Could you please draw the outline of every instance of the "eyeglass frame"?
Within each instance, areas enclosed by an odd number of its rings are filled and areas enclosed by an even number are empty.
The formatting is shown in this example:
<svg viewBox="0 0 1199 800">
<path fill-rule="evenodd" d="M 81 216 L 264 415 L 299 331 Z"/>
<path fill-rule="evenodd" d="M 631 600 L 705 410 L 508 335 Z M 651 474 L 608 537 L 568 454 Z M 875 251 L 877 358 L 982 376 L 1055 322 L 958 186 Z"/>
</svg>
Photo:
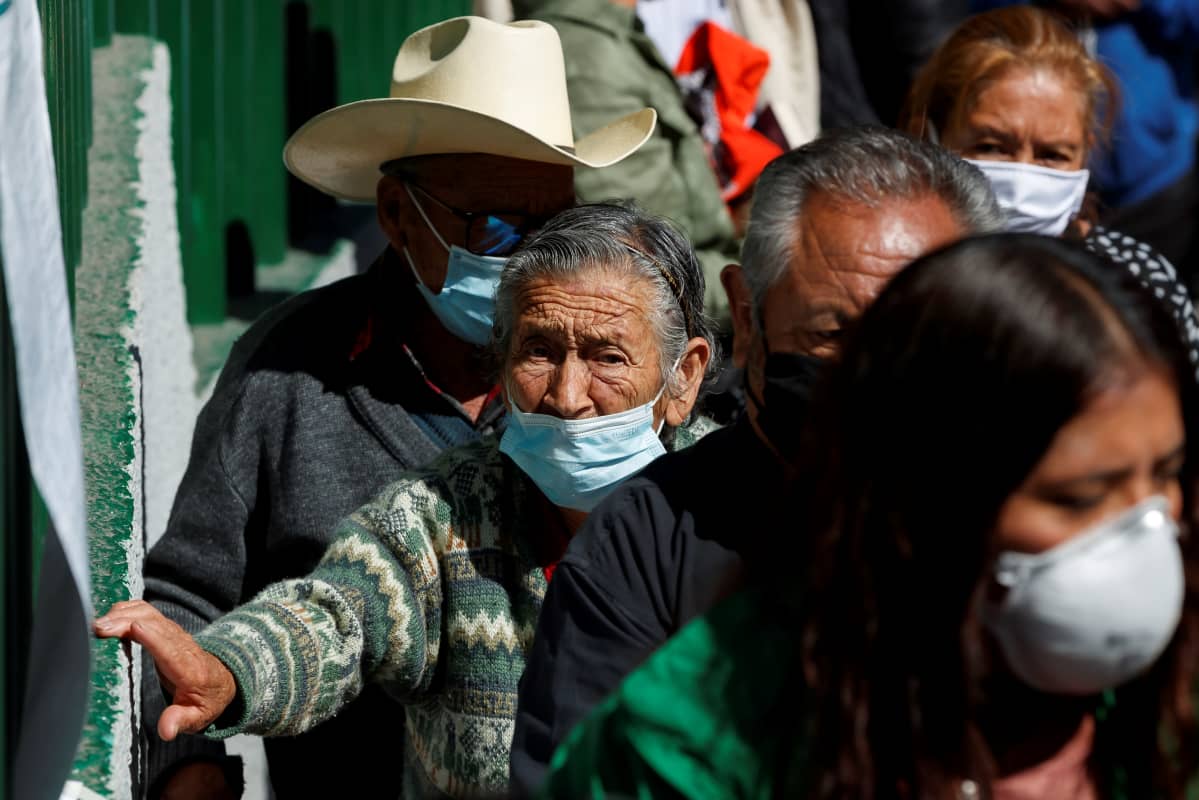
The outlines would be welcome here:
<svg viewBox="0 0 1199 800">
<path fill-rule="evenodd" d="M 519 211 L 495 210 L 484 212 L 461 210 L 444 202 L 414 180 L 412 174 L 399 166 L 399 159 L 381 164 L 380 169 L 383 174 L 398 178 L 449 213 L 466 224 L 463 248 L 475 255 L 506 257 L 510 255 L 530 236 L 546 223 L 554 215 L 538 216 Z M 474 222 L 494 218 L 510 228 L 519 238 L 515 244 L 504 253 L 486 252 L 478 252 L 471 245 L 471 235 Z M 512 225 L 502 218 L 504 216 L 522 218 L 521 225 Z"/>
</svg>

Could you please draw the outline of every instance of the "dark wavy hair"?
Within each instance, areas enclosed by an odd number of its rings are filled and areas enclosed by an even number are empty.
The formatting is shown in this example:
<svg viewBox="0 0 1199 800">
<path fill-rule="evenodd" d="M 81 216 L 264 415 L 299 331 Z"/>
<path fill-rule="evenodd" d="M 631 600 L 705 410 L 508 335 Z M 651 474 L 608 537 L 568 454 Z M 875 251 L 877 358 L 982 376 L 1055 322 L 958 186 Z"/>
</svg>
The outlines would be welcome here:
<svg viewBox="0 0 1199 800">
<path fill-rule="evenodd" d="M 1128 274 L 1072 243 L 1041 236 L 999 234 L 964 240 L 921 259 L 899 274 L 862 318 L 814 397 L 807 451 L 820 456 L 798 467 L 809 516 L 804 522 L 811 577 L 798 601 L 804 610 L 802 662 L 814 738 L 807 753 L 809 796 L 956 798 L 963 780 L 973 780 L 986 798 L 997 768 L 981 724 L 993 675 L 978 611 L 996 553 L 993 530 L 1001 507 L 1043 457 L 1057 432 L 1102 390 L 1147 368 L 1167 372 L 1180 392 L 1186 427 L 1183 546 L 1188 578 L 1184 618 L 1169 647 L 1148 674 L 1121 688 L 1110 717 L 1097 730 L 1093 759 L 1117 759 L 1132 797 L 1182 797 L 1186 766 L 1194 766 L 1195 725 L 1191 702 L 1199 618 L 1193 573 L 1199 461 L 1199 398 L 1179 330 L 1169 313 Z"/>
</svg>

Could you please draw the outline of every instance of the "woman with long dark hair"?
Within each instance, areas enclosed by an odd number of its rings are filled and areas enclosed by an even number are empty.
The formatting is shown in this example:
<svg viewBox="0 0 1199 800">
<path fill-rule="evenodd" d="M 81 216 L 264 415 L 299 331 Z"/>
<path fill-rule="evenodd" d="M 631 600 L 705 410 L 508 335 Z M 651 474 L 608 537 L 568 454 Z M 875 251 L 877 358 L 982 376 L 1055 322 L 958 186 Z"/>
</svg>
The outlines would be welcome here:
<svg viewBox="0 0 1199 800">
<path fill-rule="evenodd" d="M 1127 273 L 1111 268 L 1076 244 L 1040 236 L 1005 234 L 967 240 L 918 261 L 899 275 L 866 313 L 817 392 L 799 488 L 772 519 L 747 524 L 745 535 L 763 538 L 759 584 L 688 627 L 646 663 L 558 750 L 548 796 L 650 795 L 703 797 L 958 798 L 1181 798 L 1196 761 L 1193 707 L 1199 596 L 1188 577 L 1197 562 L 1191 534 L 1199 517 L 1199 397 L 1177 324 Z M 805 585 L 772 580 L 776 564 L 810 564 Z"/>
</svg>

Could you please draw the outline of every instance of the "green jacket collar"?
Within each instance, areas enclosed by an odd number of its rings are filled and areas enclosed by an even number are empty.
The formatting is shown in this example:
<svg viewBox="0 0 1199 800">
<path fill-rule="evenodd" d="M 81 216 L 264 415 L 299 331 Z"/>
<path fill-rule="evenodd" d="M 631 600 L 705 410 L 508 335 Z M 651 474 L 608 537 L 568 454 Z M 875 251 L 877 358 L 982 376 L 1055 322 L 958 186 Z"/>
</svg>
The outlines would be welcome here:
<svg viewBox="0 0 1199 800">
<path fill-rule="evenodd" d="M 564 22 L 601 31 L 614 38 L 627 40 L 651 66 L 665 72 L 673 78 L 673 71 L 658 52 L 651 38 L 646 33 L 642 22 L 636 15 L 634 8 L 620 5 L 609 0 L 512 0 L 515 19 L 536 19 L 552 24 Z"/>
<path fill-rule="evenodd" d="M 644 35 L 644 29 L 637 17 L 634 8 L 619 5 L 609 0 L 512 0 L 515 19 L 537 19 L 549 22 L 564 20 L 602 30 L 614 36 Z"/>
</svg>

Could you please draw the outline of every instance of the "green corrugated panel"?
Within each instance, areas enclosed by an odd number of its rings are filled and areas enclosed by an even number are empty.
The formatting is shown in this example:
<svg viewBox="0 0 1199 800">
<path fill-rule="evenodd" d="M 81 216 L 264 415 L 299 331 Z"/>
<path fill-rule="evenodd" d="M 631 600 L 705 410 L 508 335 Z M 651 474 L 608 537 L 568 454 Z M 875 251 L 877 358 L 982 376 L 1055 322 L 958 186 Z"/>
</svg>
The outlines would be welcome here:
<svg viewBox="0 0 1199 800">
<path fill-rule="evenodd" d="M 390 90 L 389 81 L 394 58 L 399 42 L 395 37 L 396 33 L 393 20 L 392 3 L 382 3 L 376 10 L 376 17 L 370 29 L 373 33 L 370 62 L 368 66 L 368 79 L 367 88 L 369 96 L 378 97 L 386 96 Z"/>
<path fill-rule="evenodd" d="M 106 46 L 111 43 L 112 36 L 116 28 L 115 19 L 115 8 L 116 0 L 93 0 L 92 8 L 93 22 L 93 44 L 97 47 Z"/>
<path fill-rule="evenodd" d="M 349 82 L 345 51 L 349 44 L 344 37 L 345 29 L 343 22 L 343 6 L 340 0 L 312 0 L 308 3 L 310 10 L 310 35 L 326 32 L 332 37 L 334 48 L 334 62 L 336 95 L 335 104 L 349 102 L 351 87 Z"/>
<path fill-rule="evenodd" d="M 79 262 L 82 245 L 81 236 L 81 215 L 86 198 L 87 125 L 85 120 L 87 104 L 90 99 L 90 84 L 85 82 L 83 61 L 90 58 L 90 31 L 86 30 L 85 16 L 82 12 L 84 4 L 68 2 L 68 34 L 66 40 L 65 71 L 70 82 L 67 101 L 70 111 L 68 150 L 69 182 L 70 224 L 73 228 L 72 245 L 68 261 L 68 272 L 72 273 Z"/>
<path fill-rule="evenodd" d="M 286 134 L 286 93 L 284 69 L 285 54 L 284 43 L 284 3 L 279 0 L 266 0 L 255 5 L 250 19 L 252 43 L 248 86 L 254 98 L 254 125 L 246 125 L 248 164 L 246 179 L 251 198 L 249 222 L 258 263 L 276 263 L 284 257 L 287 243 L 286 228 L 286 174 L 281 161 L 281 150 Z"/>
<path fill-rule="evenodd" d="M 54 142 L 56 164 L 60 154 L 59 147 L 62 137 L 62 117 L 63 105 L 58 94 L 60 84 L 58 51 L 61 38 L 58 0 L 39 0 L 44 43 L 44 68 L 46 83 L 48 107 L 52 134 Z M 59 180 L 59 191 L 62 191 L 61 174 Z"/>
<path fill-rule="evenodd" d="M 253 60 L 253 4 L 237 0 L 211 0 L 222 22 L 219 38 L 223 54 L 223 86 L 229 87 L 229 92 L 219 101 L 224 110 L 223 126 L 219 133 L 224 155 L 223 167 L 229 179 L 222 182 L 224 193 L 224 212 L 227 220 L 247 220 L 249 215 L 249 182 L 239 176 L 246 176 L 249 165 L 248 131 L 256 122 L 255 106 L 257 99 L 251 91 L 250 71 Z"/>
<path fill-rule="evenodd" d="M 88 129 L 84 118 L 90 111 L 90 82 L 81 60 L 90 56 L 91 31 L 84 28 L 87 24 L 86 7 L 91 0 L 40 0 L 39 5 L 42 21 L 44 45 L 44 65 L 48 107 L 52 131 L 65 261 L 69 296 L 73 289 L 73 272 L 79 261 L 80 248 L 81 212 L 86 200 L 86 183 L 79 175 L 85 166 Z"/>
<path fill-rule="evenodd" d="M 91 52 L 91 25 L 86 10 L 91 2 L 75 2 L 69 4 L 71 11 L 71 31 L 68 55 L 72 83 L 71 90 L 71 104 L 73 116 L 70 142 L 73 174 L 72 189 L 72 213 L 78 220 L 76 230 L 76 247 L 73 252 L 68 271 L 73 273 L 81 258 L 82 244 L 82 212 L 87 200 L 87 151 L 90 140 L 90 116 L 91 86 L 89 65 Z"/>
<path fill-rule="evenodd" d="M 192 162 L 190 108 L 191 84 L 189 26 L 190 0 L 177 0 L 162 4 L 157 13 L 157 36 L 167 46 L 170 57 L 170 87 L 172 111 L 172 155 L 175 169 L 177 222 L 179 228 L 181 257 L 185 274 L 190 275 L 189 265 L 192 260 L 193 245 L 195 234 L 188 212 L 192 190 Z M 189 318 L 193 308 L 192 287 L 189 283 L 185 286 Z M 123 27 L 118 23 L 117 30 L 123 33 L 145 33 Z"/>
<path fill-rule="evenodd" d="M 374 48 L 374 29 L 377 24 L 373 6 L 378 6 L 377 2 L 347 4 L 345 14 L 345 44 L 341 49 L 346 55 L 347 67 L 350 71 L 351 100 L 359 100 L 378 96 L 375 90 L 371 65 Z"/>
<path fill-rule="evenodd" d="M 83 25 L 81 31 L 80 50 L 86 57 L 80 59 L 83 71 L 83 85 L 86 91 L 87 99 L 87 111 L 84 115 L 84 122 L 86 130 L 85 146 L 89 149 L 92 141 L 92 117 L 91 110 L 92 84 L 92 67 L 91 50 L 94 45 L 95 17 L 96 13 L 94 1 L 83 4 Z M 87 170 L 84 168 L 84 194 L 87 195 Z M 86 162 L 87 151 L 84 152 Z"/>
<path fill-rule="evenodd" d="M 150 33 L 165 41 L 171 56 L 172 135 L 176 178 L 178 218 L 189 320 L 194 323 L 223 321 L 225 313 L 225 272 L 223 254 L 223 143 L 221 135 L 224 115 L 219 105 L 222 81 L 220 55 L 225 44 L 216 37 L 221 9 L 211 0 L 117 0 L 117 30 L 126 33 Z"/>
<path fill-rule="evenodd" d="M 378 57 L 374 66 L 376 73 L 374 77 L 374 92 L 377 97 L 387 96 L 390 91 L 390 80 L 396 54 L 405 35 L 402 23 L 402 13 L 395 3 L 382 3 L 378 27 L 379 37 Z"/>
<path fill-rule="evenodd" d="M 279 156 L 287 134 L 285 74 L 285 10 L 292 0 L 97 0 L 95 34 L 99 42 L 109 29 L 100 18 L 110 15 L 117 31 L 155 35 L 166 43 L 171 52 L 174 149 L 181 244 L 190 322 L 220 322 L 226 311 L 225 232 L 229 223 L 242 219 L 249 229 L 255 255 L 260 263 L 274 263 L 284 256 L 287 240 L 287 183 Z M 386 95 L 394 54 L 405 36 L 429 23 L 469 12 L 470 2 L 443 0 L 419 4 L 380 0 L 308 0 L 310 35 L 324 33 L 334 39 L 337 103 Z"/>
<path fill-rule="evenodd" d="M 154 35 L 167 45 L 171 58 L 172 131 L 182 263 L 184 270 L 188 319 L 192 322 L 220 322 L 225 317 L 224 212 L 224 130 L 222 55 L 227 46 L 219 25 L 224 8 L 219 0 L 114 0 L 117 32 Z"/>
<path fill-rule="evenodd" d="M 360 89 L 361 85 L 361 74 L 360 61 L 362 38 L 359 28 L 360 4 L 341 4 L 336 34 L 338 49 L 341 84 L 339 88 L 339 102 L 344 103 L 363 99 Z"/>
<path fill-rule="evenodd" d="M 138 33 L 153 36 L 160 36 L 157 27 L 157 0 L 113 0 L 115 7 L 115 14 L 116 30 L 123 33 Z"/>
<path fill-rule="evenodd" d="M 185 32 L 190 50 L 190 95 L 185 118 L 191 136 L 191 191 L 186 203 L 186 219 L 194 234 L 184 264 L 184 278 L 187 289 L 189 320 L 194 323 L 222 322 L 226 314 L 226 296 L 224 252 L 224 210 L 222 181 L 236 178 L 225 172 L 223 139 L 225 112 L 223 73 L 224 47 L 221 3 L 210 0 L 201 0 L 192 5 Z"/>
</svg>

